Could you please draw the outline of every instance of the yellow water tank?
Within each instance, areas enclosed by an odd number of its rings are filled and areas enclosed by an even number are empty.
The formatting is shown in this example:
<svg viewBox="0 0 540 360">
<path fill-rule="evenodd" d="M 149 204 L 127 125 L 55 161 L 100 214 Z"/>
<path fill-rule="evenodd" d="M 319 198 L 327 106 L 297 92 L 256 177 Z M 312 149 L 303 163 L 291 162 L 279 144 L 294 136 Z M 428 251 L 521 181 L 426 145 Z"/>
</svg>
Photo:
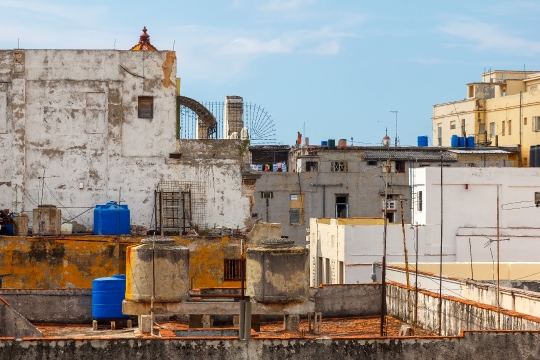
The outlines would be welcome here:
<svg viewBox="0 0 540 360">
<path fill-rule="evenodd" d="M 155 284 L 155 302 L 179 302 L 189 299 L 189 249 L 175 244 L 172 238 L 153 237 L 142 240 L 142 245 L 128 247 L 126 254 L 126 290 L 125 299 L 138 302 L 150 302 Z"/>
<path fill-rule="evenodd" d="M 280 239 L 263 239 L 260 246 L 249 248 L 246 255 L 246 294 L 256 301 L 263 303 L 279 303 L 300 302 L 307 301 L 309 294 L 309 282 L 308 253 L 306 248 L 295 246 L 293 240 L 278 238 Z"/>
</svg>

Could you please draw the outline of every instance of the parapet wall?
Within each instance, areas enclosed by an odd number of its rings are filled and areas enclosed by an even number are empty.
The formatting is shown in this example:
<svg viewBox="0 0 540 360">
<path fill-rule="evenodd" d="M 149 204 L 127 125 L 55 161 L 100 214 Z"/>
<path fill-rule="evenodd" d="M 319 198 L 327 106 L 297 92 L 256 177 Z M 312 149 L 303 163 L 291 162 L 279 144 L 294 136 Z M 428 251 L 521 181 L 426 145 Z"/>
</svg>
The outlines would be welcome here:
<svg viewBox="0 0 540 360">
<path fill-rule="evenodd" d="M 442 295 L 442 319 L 441 336 L 455 336 L 466 330 L 509 330 L 513 331 L 526 330 L 540 330 L 540 318 L 535 317 L 512 311 L 497 308 L 497 307 L 449 296 Z M 438 308 L 439 300 L 439 294 L 419 289 L 418 294 L 418 326 L 438 334 L 439 322 Z M 408 321 L 407 292 L 406 286 L 398 283 L 387 282 L 387 314 L 403 321 Z M 414 314 L 414 289 L 411 287 L 411 308 Z"/>
<path fill-rule="evenodd" d="M 118 360 L 147 359 L 174 359 L 197 360 L 201 359 L 214 360 L 228 359 L 243 360 L 251 359 L 270 360 L 293 359 L 297 360 L 362 359 L 384 360 L 389 359 L 402 360 L 413 359 L 421 360 L 436 359 L 467 359 L 482 360 L 505 359 L 540 359 L 540 332 L 466 332 L 463 337 L 447 338 L 403 338 L 369 339 L 349 338 L 331 339 L 327 338 L 311 339 L 294 338 L 241 341 L 230 338 L 168 339 L 103 339 L 97 338 L 85 340 L 79 339 L 25 339 L 18 341 L 0 337 L 0 358 L 9 358 L 14 360 L 49 359 L 69 360 L 74 359 L 100 360 L 112 358 Z"/>
</svg>

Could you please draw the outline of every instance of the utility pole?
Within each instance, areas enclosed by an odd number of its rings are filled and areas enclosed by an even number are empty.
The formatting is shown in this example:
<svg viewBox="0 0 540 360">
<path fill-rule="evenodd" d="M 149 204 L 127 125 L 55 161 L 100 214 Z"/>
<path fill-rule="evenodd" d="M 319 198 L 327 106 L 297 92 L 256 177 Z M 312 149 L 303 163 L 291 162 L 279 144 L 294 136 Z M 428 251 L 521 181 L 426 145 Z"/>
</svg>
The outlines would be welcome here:
<svg viewBox="0 0 540 360">
<path fill-rule="evenodd" d="M 389 112 L 395 113 L 396 129 L 395 143 L 395 147 L 399 146 L 398 145 L 398 124 L 397 119 L 398 115 L 398 111 L 391 111 Z"/>
<path fill-rule="evenodd" d="M 414 323 L 414 327 L 417 327 L 418 323 L 417 318 L 418 320 L 418 250 L 419 252 L 418 247 L 419 242 L 418 237 L 418 224 L 416 224 L 415 228 L 416 246 L 416 250 L 415 248 L 416 253 L 415 266 L 415 306 Z"/>
<path fill-rule="evenodd" d="M 386 306 L 386 262 L 387 224 L 387 206 L 388 184 L 388 174 L 391 169 L 390 165 L 390 161 L 387 159 L 385 166 L 386 172 L 385 177 L 385 181 L 384 208 L 384 213 L 383 240 L 382 279 L 381 304 L 380 331 L 380 336 L 385 336 L 386 334 L 385 324 Z"/>
<path fill-rule="evenodd" d="M 523 164 L 522 163 L 522 154 L 523 156 L 522 147 L 522 91 L 520 91 L 520 96 L 519 115 L 519 127 L 520 131 L 519 144 L 520 145 L 519 150 L 519 155 L 518 164 L 520 168 Z"/>
<path fill-rule="evenodd" d="M 496 203 L 497 207 L 497 219 L 496 223 L 497 227 L 497 280 L 497 321 L 498 326 L 497 329 L 500 330 L 500 234 L 499 211 L 499 185 L 497 185 L 497 199 Z"/>
<path fill-rule="evenodd" d="M 406 238 L 404 220 L 403 202 L 406 200 L 402 197 L 400 197 L 400 202 L 401 220 L 403 240 L 404 254 L 406 273 L 407 295 L 407 307 L 409 323 L 412 327 L 413 323 L 412 314 L 411 300 L 410 287 L 409 270 L 408 253 L 406 243 Z"/>
<path fill-rule="evenodd" d="M 438 330 L 438 335 L 441 336 L 442 334 L 442 266 L 443 244 L 443 154 L 445 154 L 441 151 L 440 176 L 440 200 L 441 204 L 440 211 L 440 223 L 441 221 L 440 230 L 440 257 L 439 290 L 438 315 L 439 319 Z"/>
</svg>

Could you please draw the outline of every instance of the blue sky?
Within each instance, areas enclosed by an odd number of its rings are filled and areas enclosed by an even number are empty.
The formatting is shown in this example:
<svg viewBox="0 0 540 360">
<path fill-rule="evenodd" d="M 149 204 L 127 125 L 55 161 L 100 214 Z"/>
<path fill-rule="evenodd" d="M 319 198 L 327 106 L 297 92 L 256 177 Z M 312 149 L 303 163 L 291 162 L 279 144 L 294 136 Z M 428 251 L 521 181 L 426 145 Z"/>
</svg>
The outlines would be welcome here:
<svg viewBox="0 0 540 360">
<path fill-rule="evenodd" d="M 398 110 L 398 134 L 401 145 L 415 145 L 417 135 L 431 135 L 432 105 L 465 98 L 466 83 L 480 80 L 481 73 L 488 69 L 540 70 L 538 24 L 540 1 L 325 1 L 320 0 L 206 1 L 48 1 L 0 0 L 0 49 L 14 49 L 19 38 L 21 48 L 36 49 L 51 48 L 128 49 L 137 42 L 143 26 L 147 27 L 153 44 L 160 50 L 176 49 L 178 61 L 178 76 L 182 78 L 182 94 L 203 101 L 222 101 L 226 95 L 241 95 L 245 101 L 260 104 L 270 113 L 276 124 L 278 143 L 291 144 L 304 127 L 312 145 L 328 138 L 353 140 L 355 145 L 379 145 L 386 127 L 391 137 L 395 137 L 395 114 L 390 111 Z"/>
</svg>

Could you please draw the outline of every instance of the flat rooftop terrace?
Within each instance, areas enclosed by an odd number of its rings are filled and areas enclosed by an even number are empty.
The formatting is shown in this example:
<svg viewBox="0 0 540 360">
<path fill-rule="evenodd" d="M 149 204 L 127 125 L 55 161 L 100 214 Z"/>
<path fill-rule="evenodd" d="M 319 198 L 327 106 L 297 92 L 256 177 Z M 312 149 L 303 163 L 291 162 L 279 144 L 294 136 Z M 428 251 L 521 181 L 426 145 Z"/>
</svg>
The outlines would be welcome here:
<svg viewBox="0 0 540 360">
<path fill-rule="evenodd" d="M 316 334 L 309 333 L 307 319 L 300 319 L 300 331 L 296 332 L 283 331 L 283 321 L 267 322 L 261 322 L 260 332 L 251 331 L 251 338 L 256 339 L 279 339 L 302 338 L 310 339 L 321 338 L 375 338 L 379 337 L 380 319 L 377 315 L 367 317 L 327 318 L 322 318 L 321 332 Z M 52 339 L 105 339 L 128 338 L 149 338 L 153 336 L 140 334 L 137 328 L 120 328 L 113 330 L 102 325 L 97 330 L 93 330 L 91 324 L 86 325 L 82 324 L 71 325 L 61 324 L 33 324 L 45 335 L 41 340 Z M 163 339 L 184 338 L 215 338 L 238 338 L 235 333 L 238 329 L 226 325 L 209 328 L 190 329 L 187 321 L 167 321 L 165 322 L 157 322 L 153 331 Z M 386 317 L 388 333 L 386 337 L 398 337 L 401 326 L 405 323 L 395 318 L 388 316 Z M 414 337 L 431 337 L 437 334 L 418 328 L 414 332 Z M 199 331 L 202 336 L 196 336 Z M 209 335 L 210 332 L 217 335 Z"/>
</svg>

